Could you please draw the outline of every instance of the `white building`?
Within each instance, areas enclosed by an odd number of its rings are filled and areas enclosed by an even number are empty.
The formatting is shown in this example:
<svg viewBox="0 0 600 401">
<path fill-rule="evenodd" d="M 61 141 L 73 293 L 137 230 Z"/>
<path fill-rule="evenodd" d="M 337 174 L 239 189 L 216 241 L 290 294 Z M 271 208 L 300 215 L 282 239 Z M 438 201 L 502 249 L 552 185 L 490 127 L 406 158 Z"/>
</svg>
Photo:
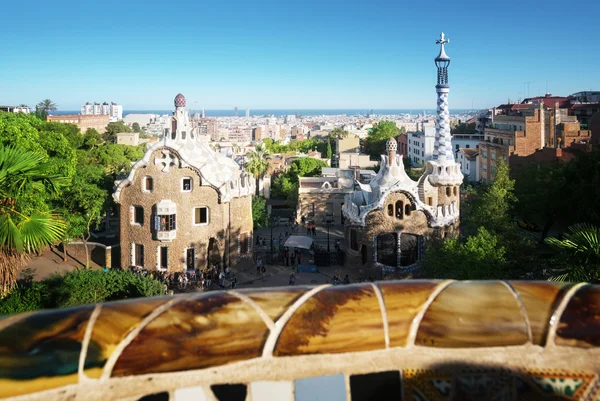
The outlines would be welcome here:
<svg viewBox="0 0 600 401">
<path fill-rule="evenodd" d="M 457 134 L 452 136 L 452 147 L 456 156 L 458 150 L 463 148 L 472 149 L 478 148 L 479 142 L 484 140 L 484 136 L 476 134 Z"/>
<path fill-rule="evenodd" d="M 95 102 L 92 105 L 89 101 L 81 107 L 81 115 L 108 115 L 111 122 L 120 121 L 123 117 L 123 107 L 113 102 L 109 103 L 105 102 L 102 104 Z"/>
<path fill-rule="evenodd" d="M 424 126 L 424 131 L 414 132 L 408 133 L 408 155 L 413 165 L 422 166 L 428 161 L 432 159 L 435 139 L 435 126 Z"/>
<path fill-rule="evenodd" d="M 478 149 L 472 148 L 460 148 L 457 153 L 457 161 L 460 165 L 462 174 L 464 175 L 466 181 L 475 182 L 479 181 L 479 176 L 477 167 L 478 165 L 477 160 L 479 152 Z"/>
<path fill-rule="evenodd" d="M 30 108 L 27 106 L 0 106 L 0 111 L 6 112 L 17 113 L 21 112 L 27 114 L 31 113 L 30 112 Z"/>
</svg>

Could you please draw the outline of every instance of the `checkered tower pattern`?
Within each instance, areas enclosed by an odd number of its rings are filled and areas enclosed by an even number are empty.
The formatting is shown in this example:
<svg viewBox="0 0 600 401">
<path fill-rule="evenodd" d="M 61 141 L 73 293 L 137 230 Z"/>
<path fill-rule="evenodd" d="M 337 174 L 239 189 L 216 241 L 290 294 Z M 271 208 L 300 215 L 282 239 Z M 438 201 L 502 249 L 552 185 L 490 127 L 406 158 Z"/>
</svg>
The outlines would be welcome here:
<svg viewBox="0 0 600 401">
<path fill-rule="evenodd" d="M 434 159 L 441 161 L 445 160 L 454 162 L 454 156 L 452 150 L 449 117 L 448 96 L 449 88 L 438 88 L 437 92 L 438 96 L 437 101 L 436 137 L 434 147 Z"/>
<path fill-rule="evenodd" d="M 184 107 L 186 106 L 186 98 L 180 93 L 175 97 L 174 102 L 175 108 Z"/>
</svg>

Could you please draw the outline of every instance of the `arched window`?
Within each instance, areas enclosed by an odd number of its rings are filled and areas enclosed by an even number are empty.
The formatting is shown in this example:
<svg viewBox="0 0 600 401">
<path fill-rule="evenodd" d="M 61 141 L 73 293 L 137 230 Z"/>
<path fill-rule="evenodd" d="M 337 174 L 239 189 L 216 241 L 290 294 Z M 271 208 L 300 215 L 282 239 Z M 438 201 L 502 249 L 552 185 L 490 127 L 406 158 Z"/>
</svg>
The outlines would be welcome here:
<svg viewBox="0 0 600 401">
<path fill-rule="evenodd" d="M 405 214 L 406 216 L 410 216 L 412 208 L 411 209 L 411 204 L 406 204 L 405 207 Z"/>
<path fill-rule="evenodd" d="M 454 196 L 457 196 L 457 187 L 455 187 L 454 186 L 453 191 Z"/>
<path fill-rule="evenodd" d="M 451 191 L 450 187 L 446 187 L 446 196 L 451 196 Z"/>
<path fill-rule="evenodd" d="M 176 131 L 172 131 L 171 135 L 171 139 L 174 140 L 176 139 Z"/>
<path fill-rule="evenodd" d="M 388 204 L 388 215 L 392 217 L 394 216 L 394 209 L 393 204 Z"/>
<path fill-rule="evenodd" d="M 397 265 L 397 233 L 381 233 L 376 238 L 376 261 L 384 265 L 396 267 Z"/>
<path fill-rule="evenodd" d="M 184 139 L 185 141 L 186 137 L 186 131 L 182 131 L 182 139 Z"/>
<path fill-rule="evenodd" d="M 396 218 L 399 219 L 403 219 L 404 206 L 402 201 L 397 201 L 395 207 L 396 205 Z"/>
</svg>

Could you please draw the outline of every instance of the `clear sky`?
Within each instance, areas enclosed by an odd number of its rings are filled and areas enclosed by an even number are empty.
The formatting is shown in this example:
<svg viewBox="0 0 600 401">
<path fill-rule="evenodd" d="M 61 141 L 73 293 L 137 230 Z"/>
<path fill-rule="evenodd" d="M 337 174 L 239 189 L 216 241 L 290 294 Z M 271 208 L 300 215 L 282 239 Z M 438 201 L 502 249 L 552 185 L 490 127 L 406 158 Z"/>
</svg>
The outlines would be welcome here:
<svg viewBox="0 0 600 401">
<path fill-rule="evenodd" d="M 34 104 L 47 97 L 56 102 L 61 110 L 76 110 L 86 101 L 116 101 L 128 109 L 171 109 L 174 96 L 181 91 L 188 100 L 188 106 L 211 109 L 312 108 L 435 108 L 435 68 L 433 60 L 439 50 L 435 42 L 442 30 L 452 42 L 446 48 L 450 58 L 450 108 L 488 107 L 521 97 L 527 92 L 526 81 L 531 81 L 528 93 L 532 96 L 548 91 L 559 96 L 583 90 L 600 90 L 598 74 L 600 62 L 597 26 L 587 18 L 600 13 L 600 0 L 581 0 L 575 3 L 554 0 L 505 2 L 446 0 L 295 1 L 281 0 L 255 0 L 93 1 L 36 1 L 5 1 L 1 6 L 0 41 L 0 104 Z"/>
</svg>

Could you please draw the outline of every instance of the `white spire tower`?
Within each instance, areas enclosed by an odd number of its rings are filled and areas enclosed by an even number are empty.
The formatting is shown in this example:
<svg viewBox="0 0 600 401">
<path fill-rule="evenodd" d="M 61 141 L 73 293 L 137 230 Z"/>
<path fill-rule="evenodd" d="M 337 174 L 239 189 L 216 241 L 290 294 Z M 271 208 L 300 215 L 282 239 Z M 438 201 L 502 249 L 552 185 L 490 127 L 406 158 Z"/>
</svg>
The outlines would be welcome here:
<svg viewBox="0 0 600 401">
<path fill-rule="evenodd" d="M 435 63 L 438 71 L 437 76 L 437 83 L 436 87 L 437 97 L 437 110 L 436 127 L 434 151 L 434 159 L 443 163 L 445 161 L 454 162 L 454 158 L 451 141 L 448 100 L 449 87 L 448 80 L 448 67 L 450 63 L 450 59 L 445 52 L 444 45 L 450 42 L 446 39 L 443 31 L 435 44 L 440 44 L 440 53 L 435 59 Z"/>
<path fill-rule="evenodd" d="M 436 87 L 437 97 L 437 112 L 433 159 L 428 164 L 429 181 L 434 185 L 456 185 L 461 183 L 463 178 L 459 165 L 455 162 L 451 139 L 448 99 L 449 90 L 448 75 L 448 67 L 450 63 L 450 59 L 445 52 L 444 45 L 450 42 L 444 35 L 443 31 L 436 43 L 440 45 L 440 51 L 438 55 L 435 59 L 435 63 L 437 67 L 437 83 Z"/>
</svg>

